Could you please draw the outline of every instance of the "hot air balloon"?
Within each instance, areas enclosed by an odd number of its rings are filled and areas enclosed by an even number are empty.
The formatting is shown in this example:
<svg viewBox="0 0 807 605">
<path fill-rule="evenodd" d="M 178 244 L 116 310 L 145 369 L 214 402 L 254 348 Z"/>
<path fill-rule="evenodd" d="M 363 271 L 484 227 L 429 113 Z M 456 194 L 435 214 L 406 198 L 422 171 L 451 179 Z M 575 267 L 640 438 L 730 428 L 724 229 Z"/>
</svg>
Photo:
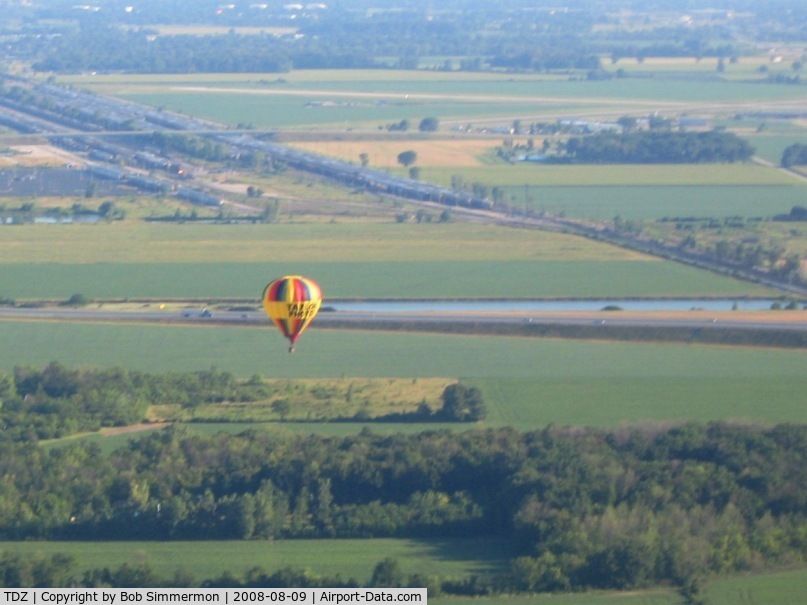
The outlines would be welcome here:
<svg viewBox="0 0 807 605">
<path fill-rule="evenodd" d="M 290 342 L 289 352 L 293 353 L 295 344 L 300 335 L 307 327 L 315 317 L 321 305 L 322 299 L 321 289 L 317 283 L 310 279 L 297 275 L 283 276 L 269 283 L 264 290 L 262 298 L 263 309 L 272 321 Z"/>
</svg>

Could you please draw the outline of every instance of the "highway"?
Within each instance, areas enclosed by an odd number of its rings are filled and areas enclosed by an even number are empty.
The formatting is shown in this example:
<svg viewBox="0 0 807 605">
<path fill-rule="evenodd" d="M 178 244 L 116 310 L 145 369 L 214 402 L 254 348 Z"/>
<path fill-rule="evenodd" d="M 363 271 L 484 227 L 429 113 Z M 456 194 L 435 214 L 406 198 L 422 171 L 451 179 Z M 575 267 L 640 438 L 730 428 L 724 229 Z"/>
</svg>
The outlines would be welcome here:
<svg viewBox="0 0 807 605">
<path fill-rule="evenodd" d="M 487 312 L 432 312 L 422 311 L 390 312 L 364 311 L 321 311 L 311 326 L 359 329 L 364 327 L 378 329 L 386 324 L 397 329 L 437 329 L 445 325 L 484 326 L 487 333 L 495 332 L 498 325 L 503 333 L 513 334 L 513 326 L 519 326 L 525 334 L 536 332 L 538 327 L 555 326 L 588 327 L 593 338 L 600 330 L 605 338 L 613 328 L 694 329 L 758 331 L 771 332 L 807 332 L 807 311 L 793 311 L 712 312 L 704 311 L 672 312 L 565 312 L 561 311 L 549 312 L 518 311 L 505 313 Z M 203 308 L 174 309 L 160 309 L 154 306 L 136 310 L 106 309 L 102 308 L 38 307 L 0 307 L 0 321 L 112 322 L 125 323 L 148 323 L 161 322 L 193 326 L 208 325 L 265 325 L 270 323 L 262 311 L 245 312 L 216 310 L 209 314 L 203 314 Z"/>
</svg>

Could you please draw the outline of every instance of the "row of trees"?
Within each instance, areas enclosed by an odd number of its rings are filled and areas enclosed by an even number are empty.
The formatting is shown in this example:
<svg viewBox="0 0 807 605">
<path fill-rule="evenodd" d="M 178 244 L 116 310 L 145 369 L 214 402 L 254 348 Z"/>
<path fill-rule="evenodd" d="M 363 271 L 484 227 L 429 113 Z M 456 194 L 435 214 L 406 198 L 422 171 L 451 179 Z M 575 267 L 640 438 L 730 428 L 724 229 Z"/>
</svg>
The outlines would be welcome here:
<svg viewBox="0 0 807 605">
<path fill-rule="evenodd" d="M 746 269 L 763 270 L 786 282 L 799 283 L 802 278 L 802 270 L 801 257 L 797 254 L 785 255 L 785 249 L 777 245 L 764 246 L 758 243 L 751 244 L 741 241 L 737 242 L 721 239 L 716 242 L 706 250 L 707 254 L 721 261 L 731 263 Z M 684 242 L 685 246 L 689 240 L 685 238 Z"/>
<path fill-rule="evenodd" d="M 688 587 L 704 574 L 753 569 L 768 564 L 802 561 L 807 557 L 807 426 L 782 426 L 765 429 L 715 423 L 613 430 L 549 428 L 523 433 L 507 428 L 462 432 L 432 431 L 414 435 L 378 436 L 369 431 L 347 437 L 291 436 L 258 431 L 201 436 L 170 429 L 151 433 L 108 455 L 86 441 L 48 449 L 5 441 L 0 446 L 0 538 L 99 539 L 245 538 L 250 539 L 339 536 L 497 536 L 510 541 L 514 559 L 505 574 L 473 578 L 473 591 L 541 591 L 639 587 L 665 581 Z"/>
</svg>

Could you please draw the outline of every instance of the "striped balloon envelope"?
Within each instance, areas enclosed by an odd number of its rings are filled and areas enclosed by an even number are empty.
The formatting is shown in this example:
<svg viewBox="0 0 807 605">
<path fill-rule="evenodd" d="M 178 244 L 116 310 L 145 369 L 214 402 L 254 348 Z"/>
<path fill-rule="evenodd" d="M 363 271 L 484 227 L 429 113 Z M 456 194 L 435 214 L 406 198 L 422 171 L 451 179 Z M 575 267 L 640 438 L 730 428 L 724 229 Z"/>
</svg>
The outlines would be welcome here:
<svg viewBox="0 0 807 605">
<path fill-rule="evenodd" d="M 312 280 L 298 275 L 291 275 L 282 277 L 271 282 L 265 287 L 262 297 L 263 309 L 275 325 L 291 343 L 289 353 L 294 352 L 294 346 L 298 338 L 315 317 L 320 308 L 322 300 L 322 294 L 319 285 Z"/>
</svg>

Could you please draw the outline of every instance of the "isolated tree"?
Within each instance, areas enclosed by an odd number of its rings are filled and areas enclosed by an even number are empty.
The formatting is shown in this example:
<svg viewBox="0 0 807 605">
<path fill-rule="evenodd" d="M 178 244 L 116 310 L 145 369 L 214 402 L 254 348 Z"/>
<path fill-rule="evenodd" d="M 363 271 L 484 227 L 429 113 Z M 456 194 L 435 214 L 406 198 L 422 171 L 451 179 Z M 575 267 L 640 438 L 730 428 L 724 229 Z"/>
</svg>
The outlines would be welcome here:
<svg viewBox="0 0 807 605">
<path fill-rule="evenodd" d="M 807 164 L 807 145 L 799 144 L 798 143 L 788 146 L 784 151 L 780 163 L 781 166 L 785 168 L 789 168 L 795 165 L 803 165 Z"/>
<path fill-rule="evenodd" d="M 101 216 L 105 217 L 109 217 L 113 215 L 116 210 L 116 206 L 114 201 L 105 201 L 99 205 L 98 211 Z"/>
<path fill-rule="evenodd" d="M 483 401 L 481 391 L 475 387 L 467 387 L 459 383 L 455 383 L 445 388 L 442 395 L 443 406 L 438 414 L 446 419 L 465 422 L 471 422 L 481 420 L 486 417 L 486 410 Z"/>
<path fill-rule="evenodd" d="M 289 401 L 285 399 L 279 399 L 272 402 L 270 406 L 273 411 L 281 417 L 281 420 L 285 420 L 291 410 L 291 405 Z"/>
<path fill-rule="evenodd" d="M 408 150 L 398 154 L 397 159 L 398 163 L 405 167 L 409 167 L 417 161 L 417 153 L 412 150 Z"/>
<path fill-rule="evenodd" d="M 434 117 L 428 117 L 421 120 L 419 124 L 419 130 L 422 132 L 436 132 L 439 128 L 439 122 L 438 118 Z"/>
<path fill-rule="evenodd" d="M 364 152 L 359 154 L 359 158 L 361 163 L 361 166 L 364 167 L 368 166 L 369 162 L 369 157 L 368 153 Z"/>
<path fill-rule="evenodd" d="M 373 571 L 370 583 L 370 587 L 383 588 L 392 588 L 401 587 L 403 583 L 404 577 L 397 559 L 387 557 L 378 563 L 375 567 Z"/>
<path fill-rule="evenodd" d="M 77 293 L 72 295 L 64 304 L 68 306 L 83 306 L 88 304 L 92 301 L 81 293 Z"/>
</svg>

